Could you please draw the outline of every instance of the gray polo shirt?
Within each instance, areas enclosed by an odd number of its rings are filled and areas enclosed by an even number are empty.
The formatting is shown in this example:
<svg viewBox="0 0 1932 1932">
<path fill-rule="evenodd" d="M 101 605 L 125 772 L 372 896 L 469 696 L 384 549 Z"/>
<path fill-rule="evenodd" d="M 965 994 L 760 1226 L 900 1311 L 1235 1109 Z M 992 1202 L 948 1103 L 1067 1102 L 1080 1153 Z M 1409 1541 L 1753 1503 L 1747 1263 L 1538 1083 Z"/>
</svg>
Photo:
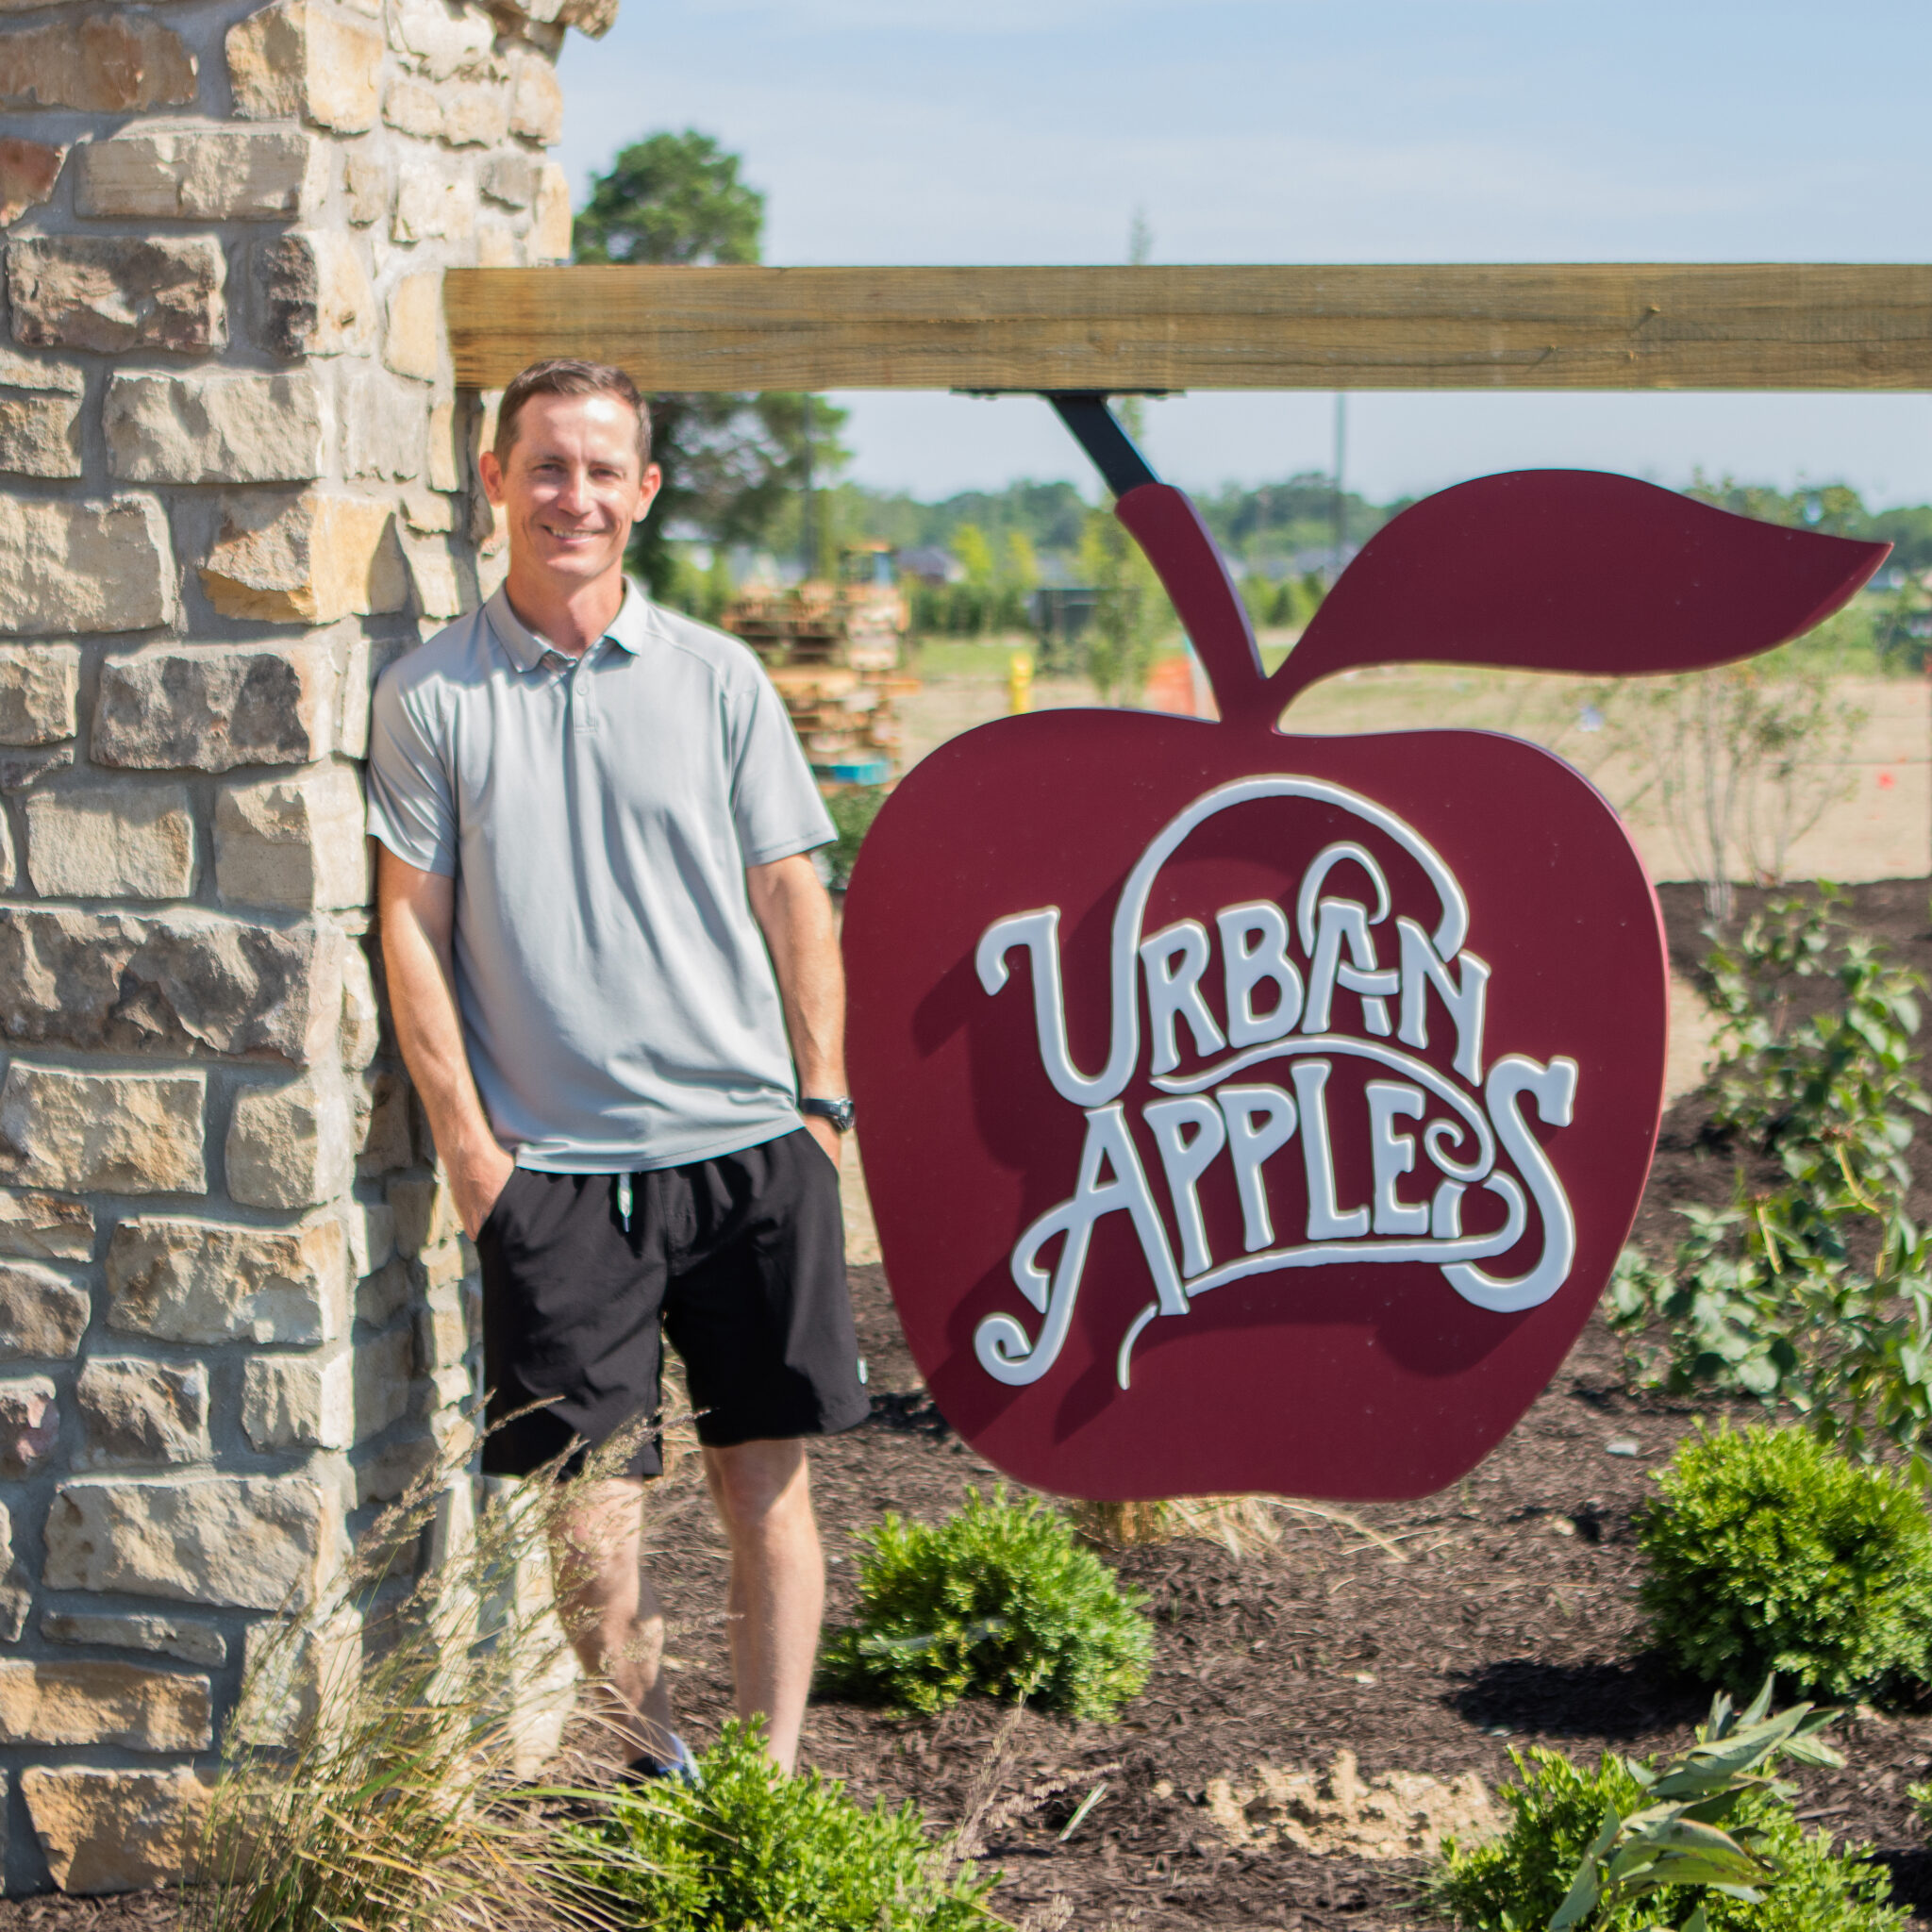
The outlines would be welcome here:
<svg viewBox="0 0 1932 1932">
<path fill-rule="evenodd" d="M 458 998 L 472 1068 L 492 1127 L 522 1166 L 549 1172 L 610 1173 L 675 1165 L 743 1149 L 797 1128 L 795 1078 L 774 968 L 748 903 L 744 870 L 826 843 L 835 834 L 782 703 L 752 652 L 739 641 L 656 606 L 632 583 L 608 634 L 575 661 L 557 652 L 518 619 L 503 591 L 387 667 L 375 692 L 369 774 L 370 832 L 409 865 L 457 879 L 455 950 Z"/>
</svg>

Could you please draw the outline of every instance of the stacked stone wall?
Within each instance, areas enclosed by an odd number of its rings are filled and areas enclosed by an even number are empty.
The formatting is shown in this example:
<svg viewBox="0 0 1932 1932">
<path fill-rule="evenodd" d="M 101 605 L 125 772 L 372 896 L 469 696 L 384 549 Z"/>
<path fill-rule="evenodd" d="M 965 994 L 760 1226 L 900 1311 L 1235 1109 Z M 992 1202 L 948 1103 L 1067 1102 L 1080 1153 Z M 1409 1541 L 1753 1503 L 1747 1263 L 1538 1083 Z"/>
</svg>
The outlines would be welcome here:
<svg viewBox="0 0 1932 1932">
<path fill-rule="evenodd" d="M 555 58 L 567 25 L 601 33 L 615 0 L 530 0 L 526 9 L 414 0 L 171 0 L 149 8 L 0 0 L 0 216 L 6 322 L 0 335 L 0 1744 L 7 1890 L 108 1890 L 170 1876 L 205 1792 L 254 1628 L 338 1560 L 347 1537 L 458 1433 L 474 1383 L 474 1266 L 382 1017 L 372 963 L 361 771 L 372 679 L 384 663 L 491 589 L 504 559 L 473 471 L 483 400 L 455 392 L 441 321 L 441 270 L 559 260 L 570 245 Z"/>
</svg>

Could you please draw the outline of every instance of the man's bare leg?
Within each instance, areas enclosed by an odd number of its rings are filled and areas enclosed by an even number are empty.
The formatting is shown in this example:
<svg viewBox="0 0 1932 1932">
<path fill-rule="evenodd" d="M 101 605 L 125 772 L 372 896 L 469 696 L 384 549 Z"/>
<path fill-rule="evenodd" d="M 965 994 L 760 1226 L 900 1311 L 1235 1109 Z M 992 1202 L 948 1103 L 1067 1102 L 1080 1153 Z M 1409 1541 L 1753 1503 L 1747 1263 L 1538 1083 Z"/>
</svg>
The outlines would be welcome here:
<svg viewBox="0 0 1932 1932">
<path fill-rule="evenodd" d="M 789 1439 L 703 1450 L 706 1476 L 731 1546 L 730 1634 L 737 1707 L 741 1718 L 762 1715 L 769 1755 L 788 1774 L 794 1766 L 823 1615 L 825 1571 L 809 1493 L 807 1459 L 802 1442 Z"/>
<path fill-rule="evenodd" d="M 586 1673 L 602 1690 L 604 1714 L 625 1741 L 631 1757 L 645 1753 L 663 1761 L 671 1756 L 672 1714 L 661 1668 L 664 1641 L 662 1612 L 655 1593 L 641 1571 L 643 1482 L 632 1477 L 575 1483 L 554 1533 L 552 1553 L 559 1615 Z"/>
</svg>

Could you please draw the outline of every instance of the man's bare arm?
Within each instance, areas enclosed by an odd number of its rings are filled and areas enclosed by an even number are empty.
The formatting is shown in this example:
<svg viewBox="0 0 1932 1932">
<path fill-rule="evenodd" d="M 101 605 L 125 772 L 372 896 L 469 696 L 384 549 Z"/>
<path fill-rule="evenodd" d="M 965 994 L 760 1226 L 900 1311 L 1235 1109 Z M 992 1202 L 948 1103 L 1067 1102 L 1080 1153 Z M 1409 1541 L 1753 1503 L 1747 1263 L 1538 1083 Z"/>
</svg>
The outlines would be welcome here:
<svg viewBox="0 0 1932 1932">
<path fill-rule="evenodd" d="M 514 1162 L 491 1130 L 467 1058 L 454 990 L 453 942 L 456 881 L 413 867 L 378 844 L 378 898 L 381 940 L 391 1014 L 403 1058 L 429 1118 L 439 1154 L 466 1231 L 475 1238 L 513 1170 Z"/>
<path fill-rule="evenodd" d="M 839 1096 L 847 1092 L 843 1055 L 844 982 L 831 904 L 808 854 L 801 854 L 745 870 L 750 903 L 773 958 L 802 1095 Z M 811 1116 L 807 1123 L 836 1163 L 840 1136 L 827 1121 Z"/>
</svg>

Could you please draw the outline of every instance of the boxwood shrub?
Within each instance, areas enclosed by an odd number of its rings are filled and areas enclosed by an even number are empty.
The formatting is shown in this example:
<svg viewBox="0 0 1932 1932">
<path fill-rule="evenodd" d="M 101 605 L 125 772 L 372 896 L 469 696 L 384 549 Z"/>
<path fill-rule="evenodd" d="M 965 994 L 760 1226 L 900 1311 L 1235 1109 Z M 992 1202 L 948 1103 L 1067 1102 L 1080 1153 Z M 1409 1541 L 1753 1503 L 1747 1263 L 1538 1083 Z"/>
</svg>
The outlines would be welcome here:
<svg viewBox="0 0 1932 1932">
<path fill-rule="evenodd" d="M 1661 1476 L 1661 1495 L 1639 1513 L 1636 1533 L 1650 1568 L 1641 1592 L 1659 1649 L 1707 1684 L 1745 1691 L 1774 1672 L 1785 1694 L 1821 1693 L 1837 1699 L 1924 1677 L 1932 1633 L 1932 1524 L 1917 1491 L 1892 1472 L 1851 1462 L 1801 1429 L 1755 1426 L 1739 1433 L 1724 1429 L 1690 1441 Z"/>
<path fill-rule="evenodd" d="M 969 1489 L 962 1510 L 940 1525 L 924 1524 L 890 1515 L 860 1539 L 858 1623 L 830 1638 L 823 1672 L 828 1686 L 924 1712 L 936 1711 L 972 1690 L 1092 1718 L 1109 1718 L 1145 1685 L 1153 1637 L 1138 1591 L 1122 1588 L 1108 1566 L 1076 1540 L 1066 1518 L 1038 1499 L 1014 1504 L 1002 1487 L 989 1501 Z"/>
</svg>

